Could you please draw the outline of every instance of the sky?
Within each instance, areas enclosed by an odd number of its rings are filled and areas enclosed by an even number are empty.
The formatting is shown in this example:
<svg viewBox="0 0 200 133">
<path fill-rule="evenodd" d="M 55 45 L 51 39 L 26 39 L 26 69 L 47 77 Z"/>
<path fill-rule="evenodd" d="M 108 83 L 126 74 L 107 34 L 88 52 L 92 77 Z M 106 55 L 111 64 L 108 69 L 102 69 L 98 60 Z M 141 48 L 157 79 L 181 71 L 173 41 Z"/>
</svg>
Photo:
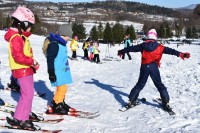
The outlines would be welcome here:
<svg viewBox="0 0 200 133">
<path fill-rule="evenodd" d="M 157 5 L 166 7 L 173 8 L 183 7 L 193 4 L 200 4 L 200 0 L 127 0 L 129 1 L 133 1 L 138 2 L 145 3 L 153 5 Z M 28 0 L 31 1 L 44 1 L 59 2 L 91 2 L 94 0 Z"/>
</svg>

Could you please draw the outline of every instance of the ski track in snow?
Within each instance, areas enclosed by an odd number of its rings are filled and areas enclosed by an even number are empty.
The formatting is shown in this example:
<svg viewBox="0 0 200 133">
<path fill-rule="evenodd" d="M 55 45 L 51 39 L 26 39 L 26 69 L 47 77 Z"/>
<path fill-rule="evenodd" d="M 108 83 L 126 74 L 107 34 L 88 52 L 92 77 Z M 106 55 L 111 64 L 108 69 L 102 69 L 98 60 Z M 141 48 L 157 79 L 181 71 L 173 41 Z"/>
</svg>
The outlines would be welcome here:
<svg viewBox="0 0 200 133">
<path fill-rule="evenodd" d="M 62 129 L 64 133 L 136 133 L 154 133 L 158 132 L 163 133 L 200 133 L 200 95 L 199 91 L 200 85 L 200 71 L 198 59 L 200 56 L 200 46 L 196 45 L 184 45 L 177 48 L 176 45 L 165 45 L 183 52 L 191 52 L 191 58 L 183 60 L 175 56 L 163 55 L 161 62 L 161 66 L 160 71 L 162 80 L 169 92 L 171 100 L 170 101 L 170 105 L 176 113 L 176 116 L 171 116 L 160 108 L 158 104 L 154 103 L 152 99 L 159 96 L 159 93 L 150 78 L 149 78 L 144 88 L 141 92 L 139 98 L 145 97 L 148 101 L 123 113 L 117 110 L 128 101 L 128 94 L 137 82 L 139 74 L 141 55 L 140 53 L 131 53 L 132 61 L 128 61 L 127 56 L 125 57 L 126 61 L 102 61 L 106 54 L 107 45 L 100 44 L 100 58 L 103 64 L 91 63 L 80 58 L 83 56 L 82 43 L 80 43 L 80 47 L 77 52 L 78 57 L 78 61 L 69 61 L 72 73 L 73 83 L 69 85 L 65 101 L 71 106 L 84 111 L 99 111 L 101 115 L 94 119 L 84 119 L 64 116 L 65 120 L 63 122 L 56 124 L 52 124 L 36 123 L 43 128 L 54 129 Z M 48 103 L 50 103 L 55 89 L 50 86 L 47 71 L 46 59 L 42 52 L 42 44 L 44 40 L 43 36 L 32 35 L 30 39 L 33 49 L 35 59 L 40 63 L 40 68 L 34 76 L 36 91 L 48 93 L 46 98 L 34 97 L 33 104 L 33 112 L 44 112 Z M 9 82 L 10 72 L 8 63 L 7 44 L 4 40 L 5 31 L 0 31 L 0 51 L 1 69 L 0 73 L 1 81 L 1 85 L 5 86 Z M 0 90 L 0 98 L 15 105 L 19 97 L 19 95 L 15 93 L 7 92 Z M 116 46 L 109 49 L 110 55 L 111 57 L 119 59 L 117 56 L 117 50 L 124 48 L 116 43 Z M 26 132 L 28 131 L 10 130 L 0 129 L 0 132 Z M 10 116 L 7 114 L 0 111 L 0 118 L 3 117 Z M 68 42 L 68 51 L 70 57 L 71 53 Z M 6 123 L 5 121 L 0 121 L 0 125 Z"/>
</svg>

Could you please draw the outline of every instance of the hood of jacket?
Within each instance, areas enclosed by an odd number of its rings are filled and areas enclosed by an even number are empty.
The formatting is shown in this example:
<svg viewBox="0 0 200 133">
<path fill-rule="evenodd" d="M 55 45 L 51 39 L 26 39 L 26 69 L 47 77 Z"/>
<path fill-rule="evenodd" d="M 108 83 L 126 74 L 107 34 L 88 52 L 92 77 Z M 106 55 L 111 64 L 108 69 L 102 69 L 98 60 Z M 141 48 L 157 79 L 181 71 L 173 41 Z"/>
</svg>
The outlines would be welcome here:
<svg viewBox="0 0 200 133">
<path fill-rule="evenodd" d="M 55 41 L 64 46 L 66 46 L 66 42 L 67 43 L 59 34 L 56 34 L 50 33 L 50 39 L 49 37 L 50 42 Z"/>
<path fill-rule="evenodd" d="M 16 34 L 19 34 L 18 29 L 14 28 L 12 28 L 8 29 L 8 30 L 4 36 L 4 39 L 8 42 L 9 42 L 12 36 Z M 27 37 L 28 37 L 32 34 L 29 32 L 22 32 L 22 36 L 23 35 Z"/>
<path fill-rule="evenodd" d="M 159 43 L 157 41 L 153 40 L 146 40 L 143 44 L 143 49 L 146 51 L 151 52 L 155 50 L 159 45 Z"/>
</svg>

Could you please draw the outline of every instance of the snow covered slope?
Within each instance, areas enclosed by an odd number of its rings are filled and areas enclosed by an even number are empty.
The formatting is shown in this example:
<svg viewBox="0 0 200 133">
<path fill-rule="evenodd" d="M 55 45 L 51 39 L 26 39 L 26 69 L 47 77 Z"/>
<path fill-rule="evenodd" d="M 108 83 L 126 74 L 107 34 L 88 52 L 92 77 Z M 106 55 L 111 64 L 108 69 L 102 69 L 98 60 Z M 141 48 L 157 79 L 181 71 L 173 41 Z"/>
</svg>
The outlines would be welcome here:
<svg viewBox="0 0 200 133">
<path fill-rule="evenodd" d="M 102 60 L 105 56 L 107 45 L 100 44 L 100 57 L 103 64 L 96 64 L 81 59 L 83 52 L 81 48 L 79 48 L 77 52 L 79 61 L 69 61 L 71 68 L 73 80 L 73 84 L 69 85 L 65 101 L 71 106 L 81 110 L 90 111 L 100 111 L 101 115 L 94 119 L 83 119 L 66 116 L 64 121 L 58 124 L 37 124 L 43 128 L 56 129 L 62 129 L 64 133 L 170 133 L 174 132 L 179 133 L 200 133 L 200 66 L 198 61 L 200 56 L 200 46 L 196 45 L 184 45 L 177 48 L 176 45 L 166 45 L 166 46 L 185 52 L 191 52 L 191 58 L 184 61 L 180 58 L 173 56 L 163 55 L 160 71 L 163 82 L 168 89 L 171 99 L 170 104 L 177 115 L 173 116 L 170 116 L 160 108 L 157 104 L 152 101 L 153 98 L 160 96 L 150 77 L 145 87 L 141 92 L 139 98 L 145 97 L 148 101 L 128 111 L 123 113 L 117 110 L 128 100 L 127 96 L 136 83 L 137 82 L 140 69 L 141 53 L 131 53 L 133 58 L 131 62 L 127 61 L 127 56 L 125 61 L 104 61 Z M 35 59 L 41 64 L 40 68 L 34 76 L 35 82 L 35 89 L 40 92 L 46 92 L 48 97 L 44 98 L 34 97 L 33 106 L 33 111 L 38 112 L 44 112 L 47 104 L 51 102 L 55 88 L 50 87 L 47 71 L 46 60 L 42 52 L 42 44 L 44 40 L 44 37 L 35 35 L 31 35 L 30 39 L 33 49 Z M 7 42 L 4 41 L 4 31 L 0 31 L 0 54 L 1 66 L 0 73 L 1 83 L 4 87 L 9 82 L 10 72 L 8 65 Z M 15 105 L 19 97 L 18 94 L 7 92 L 0 90 L 0 98 Z M 118 58 L 116 54 L 118 50 L 124 47 L 117 45 L 109 49 L 110 56 L 114 58 Z M 6 130 L 0 129 L 0 132 L 26 133 L 26 131 L 10 130 Z M 8 114 L 0 112 L 0 118 L 5 118 Z M 71 52 L 69 49 L 69 42 L 68 45 L 68 52 L 71 57 Z M 4 124 L 6 121 L 0 121 L 0 124 Z M 81 42 L 80 47 L 82 47 Z"/>
</svg>

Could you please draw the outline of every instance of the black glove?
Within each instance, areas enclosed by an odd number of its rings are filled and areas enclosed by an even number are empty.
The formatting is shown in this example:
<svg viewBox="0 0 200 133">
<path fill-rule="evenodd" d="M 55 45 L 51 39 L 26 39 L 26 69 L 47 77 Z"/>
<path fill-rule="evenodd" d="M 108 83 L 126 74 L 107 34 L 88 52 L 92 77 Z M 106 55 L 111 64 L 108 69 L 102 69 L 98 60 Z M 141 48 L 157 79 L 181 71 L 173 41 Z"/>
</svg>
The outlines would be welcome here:
<svg viewBox="0 0 200 133">
<path fill-rule="evenodd" d="M 125 53 L 124 52 L 123 50 L 119 50 L 118 52 L 118 56 L 122 57 L 121 56 Z"/>
<path fill-rule="evenodd" d="M 48 70 L 49 75 L 49 79 L 51 82 L 55 82 L 56 80 L 56 76 L 54 71 L 50 70 Z"/>
</svg>

